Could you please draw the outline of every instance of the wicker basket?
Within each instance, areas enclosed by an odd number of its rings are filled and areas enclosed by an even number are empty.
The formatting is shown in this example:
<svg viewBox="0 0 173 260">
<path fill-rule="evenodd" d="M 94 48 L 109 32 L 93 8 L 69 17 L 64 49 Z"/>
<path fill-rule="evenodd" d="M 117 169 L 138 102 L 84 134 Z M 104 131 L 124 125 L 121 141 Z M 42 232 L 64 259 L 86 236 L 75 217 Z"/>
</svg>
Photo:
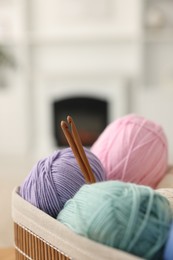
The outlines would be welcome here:
<svg viewBox="0 0 173 260">
<path fill-rule="evenodd" d="M 26 201 L 18 195 L 18 187 L 13 191 L 12 198 L 12 216 L 14 223 L 14 236 L 15 242 L 16 260 L 30 259 L 37 260 L 67 260 L 71 259 L 80 260 L 97 260 L 95 259 L 104 260 L 136 260 L 141 258 L 132 255 L 122 251 L 114 249 L 90 240 L 84 237 L 78 235 L 73 232 L 61 223 L 56 220 L 37 208 L 32 205 Z"/>
</svg>

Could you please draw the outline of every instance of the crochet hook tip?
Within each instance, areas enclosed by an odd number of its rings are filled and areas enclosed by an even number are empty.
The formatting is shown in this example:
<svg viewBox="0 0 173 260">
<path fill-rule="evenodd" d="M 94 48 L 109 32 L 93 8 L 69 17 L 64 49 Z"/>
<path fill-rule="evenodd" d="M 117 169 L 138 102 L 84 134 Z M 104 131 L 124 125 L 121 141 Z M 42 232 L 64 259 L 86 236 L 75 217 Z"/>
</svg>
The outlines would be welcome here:
<svg viewBox="0 0 173 260">
<path fill-rule="evenodd" d="M 68 128 L 68 126 L 66 122 L 65 121 L 61 121 L 61 128 Z"/>
<path fill-rule="evenodd" d="M 67 121 L 70 125 L 72 121 L 72 118 L 69 114 L 67 117 Z"/>
</svg>

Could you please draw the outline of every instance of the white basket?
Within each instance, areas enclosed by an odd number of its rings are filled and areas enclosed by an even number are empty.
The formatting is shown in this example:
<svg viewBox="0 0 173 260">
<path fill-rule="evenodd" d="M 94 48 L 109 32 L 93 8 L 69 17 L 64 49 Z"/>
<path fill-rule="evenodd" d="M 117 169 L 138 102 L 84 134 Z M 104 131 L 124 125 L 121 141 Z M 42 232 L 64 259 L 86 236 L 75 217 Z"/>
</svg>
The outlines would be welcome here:
<svg viewBox="0 0 173 260">
<path fill-rule="evenodd" d="M 14 233 L 16 253 L 16 260 L 30 259 L 37 260 L 67 260 L 71 259 L 78 260 L 97 260 L 95 259 L 104 260 L 138 260 L 142 258 L 140 258 L 122 251 L 103 245 L 76 234 L 69 229 L 61 223 L 47 214 L 32 205 L 23 199 L 18 193 L 18 187 L 13 191 L 12 198 L 12 216 L 14 223 Z"/>
</svg>

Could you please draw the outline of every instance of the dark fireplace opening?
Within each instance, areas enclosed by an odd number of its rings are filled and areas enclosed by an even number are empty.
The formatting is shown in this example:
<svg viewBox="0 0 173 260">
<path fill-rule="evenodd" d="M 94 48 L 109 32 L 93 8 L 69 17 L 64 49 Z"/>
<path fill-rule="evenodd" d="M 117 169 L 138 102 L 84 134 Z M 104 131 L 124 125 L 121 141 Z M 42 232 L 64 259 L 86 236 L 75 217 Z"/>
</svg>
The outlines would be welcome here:
<svg viewBox="0 0 173 260">
<path fill-rule="evenodd" d="M 84 97 L 72 97 L 64 99 L 59 100 L 55 100 L 52 105 L 53 111 L 53 132 L 55 140 L 55 144 L 59 147 L 68 146 L 67 142 L 60 126 L 60 121 L 65 120 L 66 122 L 67 115 L 71 115 L 74 120 L 80 136 L 83 145 L 90 147 L 95 141 L 107 125 L 108 121 L 108 102 L 102 99 L 90 97 Z"/>
</svg>

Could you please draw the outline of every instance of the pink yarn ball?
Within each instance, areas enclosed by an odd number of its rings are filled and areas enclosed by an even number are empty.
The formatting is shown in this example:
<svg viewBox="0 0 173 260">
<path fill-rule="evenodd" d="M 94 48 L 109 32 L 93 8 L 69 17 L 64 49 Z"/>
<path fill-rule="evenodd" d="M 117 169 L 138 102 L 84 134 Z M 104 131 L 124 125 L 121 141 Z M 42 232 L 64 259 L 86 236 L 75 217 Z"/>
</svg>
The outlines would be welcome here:
<svg viewBox="0 0 173 260">
<path fill-rule="evenodd" d="M 168 166 L 168 152 L 167 139 L 161 126 L 141 116 L 135 115 L 127 115 L 127 116 L 120 118 L 108 125 L 96 141 L 91 148 L 91 150 L 100 160 L 105 168 L 108 180 L 118 180 L 145 185 L 155 188 L 165 174 Z"/>
</svg>

